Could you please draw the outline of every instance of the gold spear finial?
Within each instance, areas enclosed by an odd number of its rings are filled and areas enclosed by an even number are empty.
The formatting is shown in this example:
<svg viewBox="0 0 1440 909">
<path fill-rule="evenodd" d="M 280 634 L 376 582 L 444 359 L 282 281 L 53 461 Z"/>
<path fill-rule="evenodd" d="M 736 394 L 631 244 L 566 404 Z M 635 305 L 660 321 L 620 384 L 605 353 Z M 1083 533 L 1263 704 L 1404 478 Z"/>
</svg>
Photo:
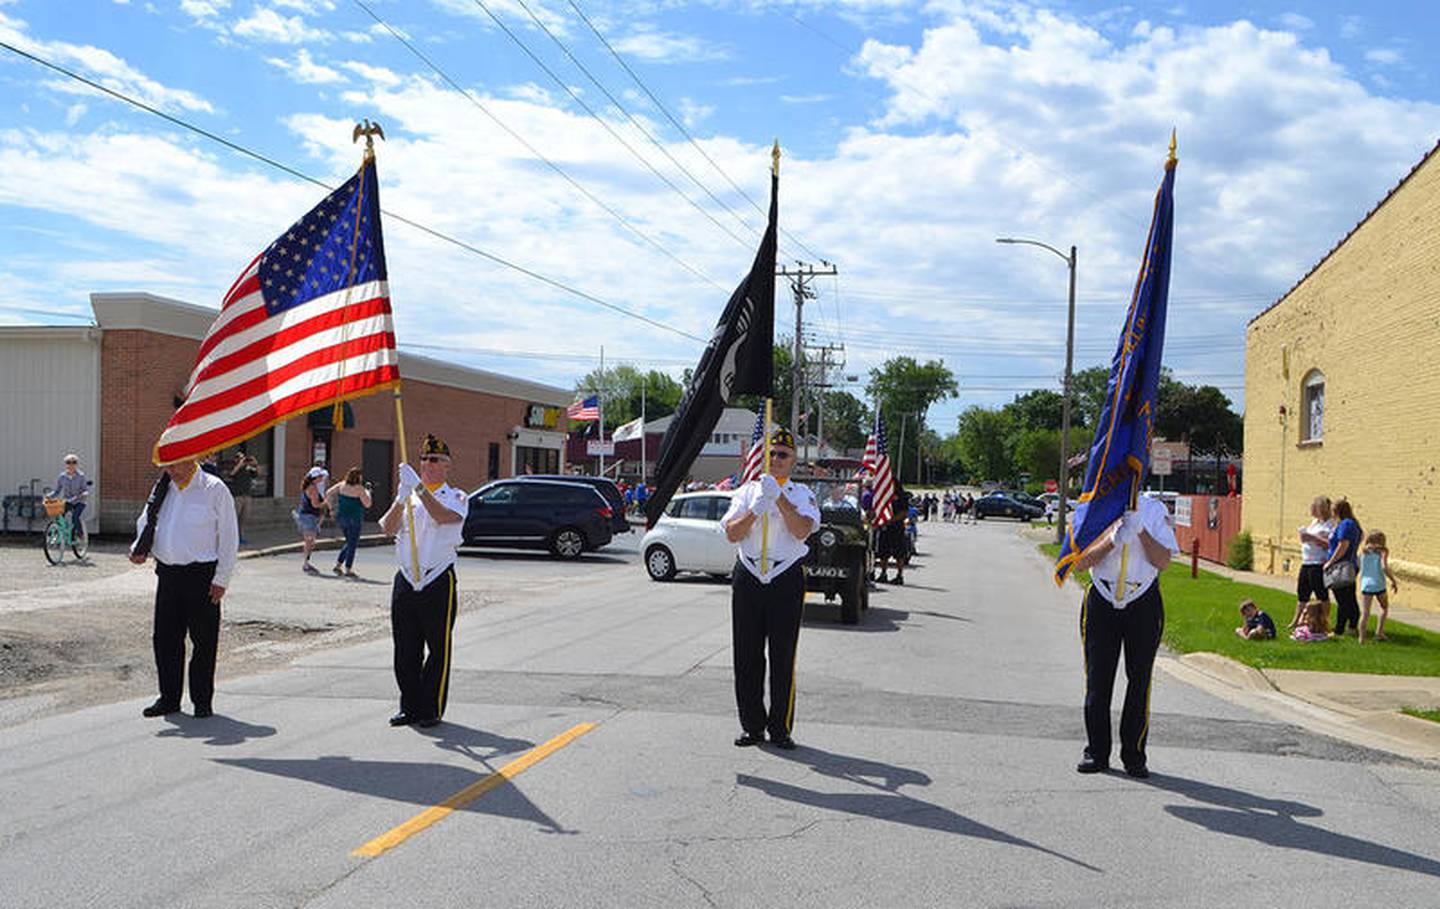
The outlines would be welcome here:
<svg viewBox="0 0 1440 909">
<path fill-rule="evenodd" d="M 1174 167 L 1177 162 L 1176 151 L 1177 147 L 1176 130 L 1172 126 L 1172 133 L 1169 144 L 1168 155 L 1166 163 L 1167 168 Z"/>
<path fill-rule="evenodd" d="M 777 138 L 774 142 L 772 149 L 772 175 L 778 177 L 780 165 L 781 151 Z"/>
<path fill-rule="evenodd" d="M 366 142 L 364 153 L 364 158 L 367 162 L 374 158 L 374 149 L 373 138 L 378 135 L 383 141 L 385 137 L 382 127 L 377 123 L 373 123 L 367 119 L 362 120 L 360 124 L 356 124 L 352 136 L 352 143 L 357 141 L 364 135 Z"/>
</svg>

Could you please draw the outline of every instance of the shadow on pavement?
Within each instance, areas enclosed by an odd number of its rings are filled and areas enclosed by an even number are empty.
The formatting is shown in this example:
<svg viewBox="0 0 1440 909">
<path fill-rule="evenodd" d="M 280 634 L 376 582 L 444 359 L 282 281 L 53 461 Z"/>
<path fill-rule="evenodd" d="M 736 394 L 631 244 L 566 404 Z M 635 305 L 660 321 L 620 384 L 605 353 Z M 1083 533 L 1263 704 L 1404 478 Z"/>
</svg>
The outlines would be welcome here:
<svg viewBox="0 0 1440 909">
<path fill-rule="evenodd" d="M 1098 874 L 1104 873 L 1101 869 L 1040 845 L 970 819 L 946 808 L 893 791 L 869 793 L 825 793 L 745 774 L 736 774 L 737 785 L 755 789 L 771 797 L 826 810 L 897 823 L 919 828 L 988 840 L 999 843 L 1033 850 L 1059 859 Z M 850 758 L 830 754 L 837 771 Z M 925 775 L 889 766 L 890 773 Z M 873 770 L 888 766 L 862 761 Z M 885 789 L 862 777 L 861 784 Z"/>
<path fill-rule="evenodd" d="M 553 563 L 557 565 L 574 564 L 627 564 L 634 560 L 614 555 L 596 552 L 587 552 L 576 558 L 566 560 L 555 557 L 548 550 L 538 549 L 492 549 L 465 545 L 457 551 L 460 556 L 482 558 L 497 561 L 524 561 Z"/>
<path fill-rule="evenodd" d="M 929 775 L 921 771 L 858 757 L 833 753 L 805 745 L 798 745 L 793 751 L 766 749 L 771 753 L 782 759 L 806 765 L 819 774 L 890 792 L 897 792 L 905 785 L 927 786 L 933 781 Z"/>
<path fill-rule="evenodd" d="M 887 632 L 899 631 L 914 616 L 924 616 L 969 623 L 973 620 L 964 617 L 937 611 L 894 609 L 875 605 L 861 613 L 859 623 L 855 625 L 845 625 L 839 622 L 839 599 L 833 602 L 822 602 L 806 601 L 804 620 L 805 626 L 852 633 Z"/>
<path fill-rule="evenodd" d="M 172 725 L 159 731 L 156 737 L 205 738 L 207 745 L 224 746 L 239 744 L 251 739 L 273 736 L 277 730 L 271 726 L 253 724 L 219 714 L 203 719 L 197 719 L 187 714 L 178 713 L 165 716 L 165 720 Z"/>
<path fill-rule="evenodd" d="M 357 760 L 346 756 L 323 756 L 313 759 L 216 758 L 215 763 L 303 781 L 343 791 L 408 803 L 425 808 L 440 804 L 492 774 L 489 769 L 479 772 L 462 767 L 422 762 Z M 465 811 L 532 822 L 546 832 L 571 834 L 537 806 L 514 784 L 503 785 L 454 807 L 455 811 Z"/>
<path fill-rule="evenodd" d="M 440 725 L 429 728 L 409 727 L 419 734 L 432 739 L 437 747 L 460 754 L 482 763 L 499 756 L 524 752 L 534 747 L 534 743 L 526 739 L 511 738 L 449 722 L 444 720 Z"/>
<path fill-rule="evenodd" d="M 1153 773 L 1148 782 L 1151 786 L 1218 807 L 1212 808 L 1183 805 L 1165 805 L 1165 811 L 1175 817 L 1201 826 L 1213 832 L 1249 839 L 1272 846 L 1296 849 L 1311 854 L 1328 856 L 1440 877 L 1440 861 L 1299 822 L 1295 818 L 1324 816 L 1321 809 L 1298 802 L 1270 799 L 1243 791 L 1189 779 Z"/>
</svg>

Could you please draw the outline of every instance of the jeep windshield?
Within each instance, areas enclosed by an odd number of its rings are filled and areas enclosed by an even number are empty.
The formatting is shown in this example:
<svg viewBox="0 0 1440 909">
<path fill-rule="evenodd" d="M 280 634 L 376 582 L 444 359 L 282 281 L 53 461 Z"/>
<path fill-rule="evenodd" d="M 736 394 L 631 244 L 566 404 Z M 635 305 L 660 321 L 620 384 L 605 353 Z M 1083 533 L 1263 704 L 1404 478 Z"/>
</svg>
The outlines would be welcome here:
<svg viewBox="0 0 1440 909">
<path fill-rule="evenodd" d="M 859 490 L 857 484 L 843 479 L 813 478 L 800 481 L 814 492 L 821 508 L 823 521 L 827 523 L 862 523 L 858 500 Z"/>
</svg>

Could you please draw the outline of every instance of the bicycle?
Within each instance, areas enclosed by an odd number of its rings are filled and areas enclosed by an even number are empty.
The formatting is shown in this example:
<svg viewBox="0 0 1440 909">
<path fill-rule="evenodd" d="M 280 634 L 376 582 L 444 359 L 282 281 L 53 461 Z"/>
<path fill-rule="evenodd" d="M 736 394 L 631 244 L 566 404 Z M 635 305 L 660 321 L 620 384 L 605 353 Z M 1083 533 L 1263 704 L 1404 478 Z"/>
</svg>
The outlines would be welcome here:
<svg viewBox="0 0 1440 909">
<path fill-rule="evenodd" d="M 45 527 L 42 538 L 42 547 L 48 562 L 53 565 L 60 564 L 63 560 L 66 547 L 71 549 L 77 559 L 84 560 L 88 551 L 88 536 L 84 530 L 83 524 L 79 525 L 78 532 L 65 508 L 65 500 L 46 497 L 43 502 L 46 513 L 50 518 Z"/>
</svg>

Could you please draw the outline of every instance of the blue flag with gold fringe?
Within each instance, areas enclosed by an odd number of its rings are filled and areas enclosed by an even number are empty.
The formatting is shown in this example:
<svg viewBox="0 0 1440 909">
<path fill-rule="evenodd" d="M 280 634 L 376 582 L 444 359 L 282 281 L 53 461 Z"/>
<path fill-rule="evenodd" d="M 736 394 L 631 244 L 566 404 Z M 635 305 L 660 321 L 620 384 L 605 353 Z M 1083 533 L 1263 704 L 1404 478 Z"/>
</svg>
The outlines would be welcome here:
<svg viewBox="0 0 1440 909">
<path fill-rule="evenodd" d="M 1156 199 L 1143 259 L 1111 367 L 1105 399 L 1090 450 L 1084 486 L 1055 567 L 1055 581 L 1061 585 L 1074 565 L 1126 510 L 1133 508 L 1148 467 L 1162 359 L 1168 297 L 1173 227 L 1173 186 L 1176 163 L 1172 136 L 1171 151 Z"/>
</svg>

